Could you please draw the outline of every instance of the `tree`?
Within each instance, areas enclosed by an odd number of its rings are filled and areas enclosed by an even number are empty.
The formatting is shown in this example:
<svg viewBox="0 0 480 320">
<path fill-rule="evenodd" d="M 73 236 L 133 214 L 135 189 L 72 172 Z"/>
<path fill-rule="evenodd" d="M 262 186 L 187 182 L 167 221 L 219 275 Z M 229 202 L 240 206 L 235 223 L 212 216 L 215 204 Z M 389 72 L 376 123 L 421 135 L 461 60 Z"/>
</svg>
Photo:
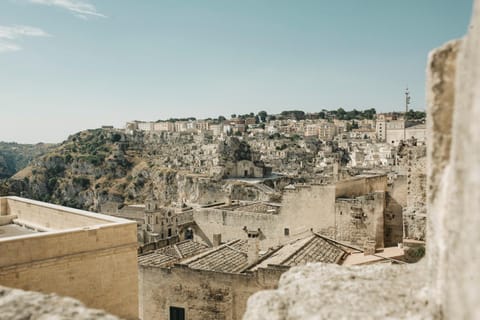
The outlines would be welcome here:
<svg viewBox="0 0 480 320">
<path fill-rule="evenodd" d="M 219 117 L 218 115 L 218 120 L 221 122 L 225 121 L 226 119 L 224 116 L 220 115 Z"/>
<path fill-rule="evenodd" d="M 282 111 L 281 114 L 282 116 L 291 118 L 297 120 L 304 120 L 305 118 L 305 112 L 300 110 L 291 110 L 287 111 Z"/>
<path fill-rule="evenodd" d="M 260 118 L 261 122 L 265 122 L 268 114 L 267 113 L 266 111 L 261 111 L 259 112 L 258 112 L 257 116 Z"/>
<path fill-rule="evenodd" d="M 342 120 L 345 118 L 346 112 L 343 108 L 338 108 L 336 111 L 336 115 L 337 119 Z"/>
</svg>

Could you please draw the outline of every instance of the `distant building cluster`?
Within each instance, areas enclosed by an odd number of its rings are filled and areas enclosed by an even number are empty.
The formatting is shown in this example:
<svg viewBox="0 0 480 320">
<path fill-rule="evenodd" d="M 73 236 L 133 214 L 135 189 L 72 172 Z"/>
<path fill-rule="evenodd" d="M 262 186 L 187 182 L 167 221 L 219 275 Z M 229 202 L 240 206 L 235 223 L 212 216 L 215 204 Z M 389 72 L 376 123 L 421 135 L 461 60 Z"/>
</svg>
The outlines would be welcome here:
<svg viewBox="0 0 480 320">
<path fill-rule="evenodd" d="M 229 119 L 181 120 L 155 121 L 135 121 L 127 122 L 125 127 L 127 131 L 166 132 L 172 133 L 177 132 L 204 133 L 208 132 L 214 136 L 229 135 L 245 135 L 267 134 L 269 135 L 280 134 L 289 136 L 296 135 L 308 138 L 316 138 L 325 141 L 348 139 L 368 139 L 383 142 L 397 146 L 402 141 L 413 139 L 419 142 L 425 142 L 426 134 L 426 128 L 424 120 L 410 120 L 405 117 L 405 113 L 400 116 L 396 113 L 377 114 L 374 119 L 342 120 L 332 117 L 320 119 L 303 119 L 299 120 L 294 117 L 286 117 L 268 116 L 263 119 L 259 117 L 237 117 Z"/>
</svg>

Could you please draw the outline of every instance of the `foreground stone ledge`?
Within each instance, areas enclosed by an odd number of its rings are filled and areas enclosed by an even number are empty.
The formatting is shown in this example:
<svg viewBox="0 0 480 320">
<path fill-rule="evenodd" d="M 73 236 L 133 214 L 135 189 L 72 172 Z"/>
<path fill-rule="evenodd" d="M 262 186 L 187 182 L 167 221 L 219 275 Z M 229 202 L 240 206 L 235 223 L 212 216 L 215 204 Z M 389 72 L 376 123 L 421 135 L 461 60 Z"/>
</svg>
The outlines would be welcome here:
<svg viewBox="0 0 480 320">
<path fill-rule="evenodd" d="M 65 320 L 69 319 L 76 320 L 91 320 L 95 319 L 102 320 L 120 320 L 116 316 L 108 315 L 105 311 L 86 308 L 80 301 L 70 298 L 64 297 L 60 297 L 54 294 L 45 294 L 34 292 L 25 291 L 17 289 L 12 289 L 0 286 L 0 320 L 22 320 L 26 319 L 33 320 Z"/>
<path fill-rule="evenodd" d="M 249 298 L 244 320 L 331 319 L 435 319 L 428 304 L 427 272 L 425 263 L 421 262 L 417 264 L 405 265 L 398 265 L 384 264 L 367 266 L 349 267 L 326 264 L 310 264 L 305 266 L 293 268 L 281 276 L 278 290 L 260 291 Z"/>
</svg>

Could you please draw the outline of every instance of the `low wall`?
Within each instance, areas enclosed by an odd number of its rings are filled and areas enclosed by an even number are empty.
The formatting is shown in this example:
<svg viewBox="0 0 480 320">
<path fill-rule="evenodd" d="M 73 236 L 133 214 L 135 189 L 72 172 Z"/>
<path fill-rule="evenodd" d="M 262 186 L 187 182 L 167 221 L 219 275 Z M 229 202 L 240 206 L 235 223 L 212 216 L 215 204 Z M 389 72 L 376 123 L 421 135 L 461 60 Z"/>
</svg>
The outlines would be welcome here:
<svg viewBox="0 0 480 320">
<path fill-rule="evenodd" d="M 336 189 L 335 192 L 335 197 L 354 197 L 375 192 L 387 191 L 387 175 L 375 175 L 377 176 L 356 177 L 348 180 L 340 181 L 335 184 Z"/>
<path fill-rule="evenodd" d="M 249 230 L 261 230 L 260 245 L 262 248 L 266 248 L 279 242 L 277 228 L 279 218 L 277 214 L 272 214 L 249 212 L 238 211 L 209 208 L 195 209 L 193 213 L 193 218 L 196 224 L 196 235 L 208 244 L 211 245 L 213 241 L 213 234 L 221 234 L 223 242 L 239 239 L 247 239 L 247 234 L 244 229 L 245 226 Z"/>
<path fill-rule="evenodd" d="M 16 215 L 18 219 L 45 228 L 58 230 L 83 227 L 95 225 L 112 223 L 124 220 L 112 218 L 89 212 L 33 200 L 13 197 L 6 198 L 7 213 L 12 215 Z M 68 219 L 64 219 L 66 214 L 68 215 Z"/>
</svg>

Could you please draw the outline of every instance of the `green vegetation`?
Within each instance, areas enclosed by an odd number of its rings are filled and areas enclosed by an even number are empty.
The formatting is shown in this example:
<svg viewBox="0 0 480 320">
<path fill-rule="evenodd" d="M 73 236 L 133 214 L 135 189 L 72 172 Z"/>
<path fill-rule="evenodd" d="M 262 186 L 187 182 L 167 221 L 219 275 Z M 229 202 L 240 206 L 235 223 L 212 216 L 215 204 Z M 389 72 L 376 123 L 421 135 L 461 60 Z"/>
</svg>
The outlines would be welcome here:
<svg viewBox="0 0 480 320">
<path fill-rule="evenodd" d="M 407 114 L 407 119 L 414 120 L 418 120 L 426 118 L 426 112 L 422 111 L 417 111 L 410 109 Z"/>
<path fill-rule="evenodd" d="M 304 120 L 305 118 L 305 112 L 300 110 L 292 110 L 288 111 L 282 111 L 280 115 L 282 118 L 287 119 L 300 120 Z"/>
<path fill-rule="evenodd" d="M 73 177 L 72 181 L 73 183 L 74 184 L 79 186 L 83 189 L 86 189 L 90 187 L 90 179 L 86 177 Z"/>
<path fill-rule="evenodd" d="M 358 120 L 367 119 L 371 120 L 375 118 L 376 112 L 377 111 L 373 108 L 368 109 L 361 111 L 354 109 L 350 111 L 346 111 L 342 108 L 338 108 L 337 110 L 328 111 L 328 115 L 330 115 L 339 120 Z"/>
<path fill-rule="evenodd" d="M 29 164 L 31 160 L 46 153 L 53 148 L 54 145 L 50 144 L 45 144 L 41 143 L 32 145 L 33 144 L 24 144 L 0 142 L 0 179 L 9 177 L 13 175 L 24 168 Z"/>
<path fill-rule="evenodd" d="M 171 122 L 176 123 L 174 122 L 190 121 L 194 121 L 197 119 L 194 117 L 190 117 L 186 118 L 170 118 L 166 120 L 158 120 L 155 122 Z"/>
</svg>

